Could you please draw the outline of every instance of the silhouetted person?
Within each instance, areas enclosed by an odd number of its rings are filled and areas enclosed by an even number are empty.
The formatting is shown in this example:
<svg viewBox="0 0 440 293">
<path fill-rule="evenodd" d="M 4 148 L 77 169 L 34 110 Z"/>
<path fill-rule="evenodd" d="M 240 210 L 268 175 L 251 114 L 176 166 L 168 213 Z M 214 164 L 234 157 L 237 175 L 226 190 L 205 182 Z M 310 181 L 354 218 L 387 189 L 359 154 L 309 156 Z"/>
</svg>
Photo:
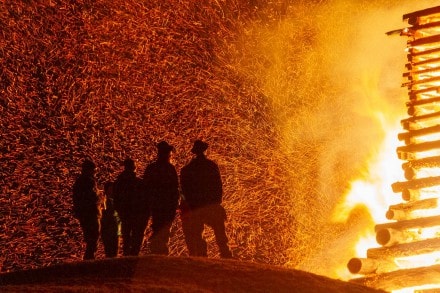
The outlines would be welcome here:
<svg viewBox="0 0 440 293">
<path fill-rule="evenodd" d="M 151 199 L 152 225 L 152 235 L 150 238 L 150 252 L 153 254 L 159 254 L 168 255 L 168 243 L 170 235 L 170 229 L 175 216 L 179 198 L 178 183 L 178 177 L 174 166 L 170 162 L 171 153 L 175 148 L 164 141 L 163 141 L 157 144 L 157 159 L 146 167 L 144 174 L 144 181 L 145 187 Z"/>
<path fill-rule="evenodd" d="M 84 256 L 85 260 L 90 259 L 94 259 L 100 232 L 100 201 L 97 192 L 95 177 L 95 172 L 96 166 L 91 160 L 85 160 L 82 165 L 82 169 L 81 173 L 73 185 L 73 207 L 74 217 L 78 219 L 84 236 L 84 240 L 86 244 L 86 248 Z"/>
<path fill-rule="evenodd" d="M 182 191 L 184 200 L 182 202 L 182 226 L 190 256 L 207 256 L 207 244 L 202 235 L 205 223 L 213 229 L 218 247 L 222 258 L 231 258 L 232 254 L 228 246 L 228 239 L 225 231 L 226 211 L 221 205 L 223 193 L 221 177 L 218 166 L 215 162 L 207 158 L 204 153 L 208 149 L 208 144 L 200 140 L 196 140 L 191 150 L 195 157 L 187 165 L 182 168 L 180 176 Z"/>
<path fill-rule="evenodd" d="M 101 226 L 101 238 L 104 246 L 104 250 L 106 257 L 115 257 L 118 255 L 119 241 L 119 234 L 118 236 L 119 228 L 119 219 L 116 212 L 114 207 L 113 188 L 113 182 L 108 181 L 104 185 L 105 203 L 105 207 L 102 211 Z"/>
<path fill-rule="evenodd" d="M 124 162 L 124 170 L 117 178 L 114 183 L 114 202 L 116 211 L 117 211 L 121 221 L 121 230 L 123 242 L 122 247 L 124 256 L 134 256 L 138 255 L 142 246 L 145 231 L 148 221 L 150 215 L 148 199 L 142 187 L 142 180 L 136 176 L 135 170 L 136 172 L 135 162 L 131 159 L 126 159 Z"/>
</svg>

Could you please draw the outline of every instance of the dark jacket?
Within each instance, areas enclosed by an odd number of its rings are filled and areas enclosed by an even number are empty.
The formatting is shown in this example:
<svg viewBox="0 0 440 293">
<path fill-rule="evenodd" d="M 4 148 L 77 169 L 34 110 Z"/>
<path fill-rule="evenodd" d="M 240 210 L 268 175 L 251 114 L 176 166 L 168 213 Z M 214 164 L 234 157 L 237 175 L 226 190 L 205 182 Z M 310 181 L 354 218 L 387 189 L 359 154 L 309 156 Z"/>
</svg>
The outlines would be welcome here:
<svg viewBox="0 0 440 293">
<path fill-rule="evenodd" d="M 177 208 L 179 196 L 178 185 L 178 177 L 174 165 L 167 161 L 158 159 L 146 167 L 144 174 L 144 185 L 151 200 L 151 207 L 153 211 L 164 212 L 174 212 Z"/>
<path fill-rule="evenodd" d="M 181 181 L 182 192 L 186 201 L 191 209 L 213 204 L 221 204 L 223 194 L 221 177 L 218 166 L 214 161 L 208 159 L 204 156 L 196 156 L 189 164 L 182 168 L 180 177 Z"/>
<path fill-rule="evenodd" d="M 120 218 L 123 219 L 132 216 L 136 216 L 145 213 L 147 216 L 149 212 L 149 201 L 142 187 L 142 180 L 136 176 L 135 171 L 130 171 L 124 170 L 117 178 L 114 183 L 113 191 L 114 195 L 114 206 Z"/>
<path fill-rule="evenodd" d="M 97 192 L 96 182 L 94 177 L 90 175 L 81 174 L 74 183 L 73 188 L 73 210 L 75 218 L 82 219 L 87 218 L 100 217 L 100 211 L 99 207 L 100 201 Z"/>
</svg>

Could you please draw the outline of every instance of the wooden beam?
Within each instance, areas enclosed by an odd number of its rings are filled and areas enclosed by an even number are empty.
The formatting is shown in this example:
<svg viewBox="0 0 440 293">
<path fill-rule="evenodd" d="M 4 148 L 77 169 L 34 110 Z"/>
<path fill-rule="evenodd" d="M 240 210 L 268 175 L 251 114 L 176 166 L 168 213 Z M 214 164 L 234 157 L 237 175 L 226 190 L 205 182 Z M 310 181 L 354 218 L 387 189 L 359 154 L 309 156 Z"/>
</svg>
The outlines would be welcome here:
<svg viewBox="0 0 440 293">
<path fill-rule="evenodd" d="M 404 191 L 403 189 L 401 196 L 404 201 L 410 201 L 419 200 L 420 196 L 420 190 L 418 189 L 405 189 Z"/>
<path fill-rule="evenodd" d="M 380 289 L 390 292 L 396 290 L 419 286 L 425 285 L 436 284 L 440 285 L 440 265 L 433 265 L 433 266 L 399 270 L 355 279 L 349 280 L 352 282 L 373 288 Z"/>
<path fill-rule="evenodd" d="M 419 169 L 423 168 L 427 168 L 440 167 L 440 156 L 435 156 L 431 157 L 428 157 L 409 161 L 402 164 L 402 169 L 404 170 L 410 168 Z"/>
<path fill-rule="evenodd" d="M 403 21 L 404 21 L 411 18 L 418 17 L 426 16 L 428 15 L 440 13 L 440 6 L 437 6 L 433 7 L 408 13 L 404 14 L 403 17 Z"/>
<path fill-rule="evenodd" d="M 403 133 L 399 133 L 398 135 L 398 139 L 401 141 L 407 141 L 411 138 L 413 137 L 422 136 L 426 135 L 440 132 L 440 125 L 437 125 L 429 127 L 413 130 Z"/>
<path fill-rule="evenodd" d="M 411 212 L 412 211 L 423 209 L 427 209 L 436 208 L 438 205 L 438 198 L 430 198 L 426 199 L 405 203 L 402 203 L 394 205 L 390 205 L 389 208 L 391 210 L 403 210 Z"/>
<path fill-rule="evenodd" d="M 392 246 L 388 247 L 372 248 L 367 250 L 367 256 L 368 258 L 388 260 L 392 260 L 397 257 L 406 257 L 424 254 L 435 252 L 440 250 L 440 238 L 435 238 L 431 239 L 423 240 L 406 243 L 399 244 Z"/>
<path fill-rule="evenodd" d="M 409 181 L 400 182 L 396 182 L 391 185 L 393 192 L 401 192 L 406 189 L 418 189 L 435 186 L 440 185 L 440 176 L 436 176 L 434 177 L 430 177 L 414 179 Z"/>
<path fill-rule="evenodd" d="M 379 260 L 367 258 L 352 258 L 347 264 L 348 271 L 353 274 L 364 274 L 380 273 L 389 272 L 395 270 L 396 266 L 394 262 Z"/>
<path fill-rule="evenodd" d="M 377 243 L 385 247 L 389 247 L 398 244 L 404 243 L 409 241 L 410 240 L 414 239 L 414 233 L 413 233 L 406 231 L 402 231 L 390 228 L 385 228 L 387 229 L 381 229 L 377 231 L 376 235 L 376 239 Z"/>
<path fill-rule="evenodd" d="M 440 112 L 434 112 L 436 113 L 431 113 L 423 115 L 415 116 L 410 117 L 402 120 L 400 122 L 402 126 L 405 130 L 417 129 L 421 128 L 414 124 L 418 123 L 416 122 L 421 122 L 433 119 L 437 119 L 440 118 Z"/>
<path fill-rule="evenodd" d="M 427 217 L 407 220 L 392 222 L 380 224 L 375 225 L 375 230 L 376 232 L 382 229 L 392 228 L 393 229 L 400 230 L 416 228 L 425 228 L 429 227 L 438 226 L 440 225 L 440 216 L 429 216 L 431 217 Z"/>
</svg>

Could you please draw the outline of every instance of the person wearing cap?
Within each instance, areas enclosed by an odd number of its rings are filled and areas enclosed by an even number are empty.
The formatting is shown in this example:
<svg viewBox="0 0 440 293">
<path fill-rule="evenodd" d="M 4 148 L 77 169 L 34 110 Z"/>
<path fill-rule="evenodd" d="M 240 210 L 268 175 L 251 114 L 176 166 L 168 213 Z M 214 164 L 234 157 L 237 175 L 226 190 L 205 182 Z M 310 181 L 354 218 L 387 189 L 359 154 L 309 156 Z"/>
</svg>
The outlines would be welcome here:
<svg viewBox="0 0 440 293">
<path fill-rule="evenodd" d="M 123 163 L 124 169 L 117 177 L 114 183 L 113 189 L 114 203 L 115 208 L 121 221 L 122 245 L 123 256 L 138 256 L 143 243 L 145 230 L 147 226 L 150 215 L 149 206 L 149 201 L 147 195 L 143 189 L 143 183 L 141 179 L 136 176 L 136 169 L 135 162 L 130 158 L 126 158 Z"/>
<path fill-rule="evenodd" d="M 213 229 L 218 247 L 222 258 L 231 258 L 232 254 L 228 245 L 228 239 L 225 230 L 226 212 L 222 205 L 222 198 L 223 194 L 222 183 L 219 169 L 217 164 L 206 157 L 205 152 L 209 145 L 201 140 L 196 140 L 191 150 L 195 156 L 187 165 L 182 168 L 180 175 L 180 180 L 183 197 L 181 205 L 184 206 L 182 218 L 182 226 L 190 256 L 207 256 L 207 244 L 203 237 L 204 225 L 208 225 Z"/>
<path fill-rule="evenodd" d="M 174 151 L 174 147 L 169 144 L 165 141 L 162 141 L 157 144 L 157 158 L 146 167 L 143 178 L 145 187 L 150 199 L 152 222 L 152 234 L 150 238 L 150 253 L 155 254 L 169 255 L 168 244 L 170 236 L 170 230 L 175 217 L 179 198 L 178 183 L 178 176 L 174 165 L 170 161 L 172 151 Z"/>
<path fill-rule="evenodd" d="M 83 258 L 85 260 L 94 259 L 100 232 L 100 218 L 101 214 L 100 209 L 100 201 L 97 190 L 95 175 L 96 166 L 93 161 L 87 159 L 83 162 L 81 173 L 73 185 L 73 209 L 74 217 L 78 219 L 83 233 L 84 241 L 87 244 Z"/>
</svg>

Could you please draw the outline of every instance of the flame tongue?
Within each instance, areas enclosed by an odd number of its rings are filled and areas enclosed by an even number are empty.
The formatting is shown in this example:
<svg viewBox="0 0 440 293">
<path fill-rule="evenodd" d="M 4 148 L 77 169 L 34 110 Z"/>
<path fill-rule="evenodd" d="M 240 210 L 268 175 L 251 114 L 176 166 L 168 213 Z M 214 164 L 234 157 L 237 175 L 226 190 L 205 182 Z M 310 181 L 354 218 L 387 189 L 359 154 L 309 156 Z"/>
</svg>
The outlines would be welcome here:
<svg viewBox="0 0 440 293">
<path fill-rule="evenodd" d="M 366 285 L 394 292 L 433 292 L 440 289 L 440 206 L 438 202 L 440 195 L 440 6 L 403 15 L 411 27 L 399 31 L 401 35 L 408 37 L 407 48 L 408 56 L 407 71 L 402 75 L 408 80 L 402 85 L 408 88 L 409 101 L 406 103 L 410 117 L 401 121 L 401 125 L 405 131 L 401 133 L 389 133 L 397 136 L 404 145 L 397 147 L 398 159 L 405 161 L 402 166 L 404 179 L 394 178 L 383 178 L 377 183 L 372 181 L 354 181 L 345 201 L 337 209 L 338 216 L 333 217 L 337 221 L 344 221 L 353 207 L 358 204 L 366 204 L 371 212 L 384 210 L 380 207 L 388 206 L 388 211 L 384 214 L 372 213 L 376 224 L 375 228 L 376 236 L 359 240 L 358 256 L 348 262 L 347 267 L 352 274 L 360 274 L 365 276 L 352 280 Z M 370 170 L 389 168 L 387 163 L 381 166 L 380 162 L 389 162 L 390 150 L 393 140 L 387 138 L 383 154 Z M 402 198 L 382 194 L 384 190 L 388 190 L 390 183 L 394 193 L 402 193 Z M 364 193 L 377 195 L 366 203 Z M 396 174 L 395 170 L 377 174 Z"/>
</svg>

